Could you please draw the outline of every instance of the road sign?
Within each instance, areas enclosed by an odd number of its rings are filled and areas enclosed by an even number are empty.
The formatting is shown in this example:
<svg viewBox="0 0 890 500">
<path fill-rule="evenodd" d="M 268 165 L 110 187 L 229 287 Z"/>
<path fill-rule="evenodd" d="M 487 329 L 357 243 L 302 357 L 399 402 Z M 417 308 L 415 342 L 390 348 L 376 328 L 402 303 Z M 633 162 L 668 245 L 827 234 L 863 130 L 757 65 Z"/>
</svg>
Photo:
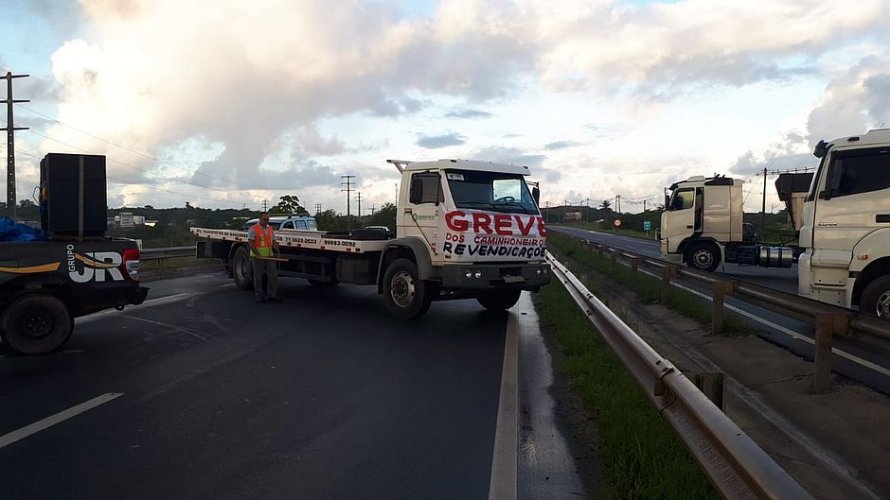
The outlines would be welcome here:
<svg viewBox="0 0 890 500">
<path fill-rule="evenodd" d="M 616 227 L 620 227 L 622 223 L 620 219 L 615 219 L 613 223 Z"/>
<path fill-rule="evenodd" d="M 652 222 L 647 220 L 643 222 L 643 229 L 644 231 L 648 231 L 652 230 Z"/>
</svg>

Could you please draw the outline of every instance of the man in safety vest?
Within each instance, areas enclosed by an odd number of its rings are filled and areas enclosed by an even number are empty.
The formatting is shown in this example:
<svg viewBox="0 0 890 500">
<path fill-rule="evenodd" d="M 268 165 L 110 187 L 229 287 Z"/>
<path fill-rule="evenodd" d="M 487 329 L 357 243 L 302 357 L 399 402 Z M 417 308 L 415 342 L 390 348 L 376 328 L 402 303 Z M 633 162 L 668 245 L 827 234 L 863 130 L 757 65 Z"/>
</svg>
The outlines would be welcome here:
<svg viewBox="0 0 890 500">
<path fill-rule="evenodd" d="M 277 302 L 277 270 L 276 261 L 269 259 L 278 253 L 279 249 L 278 243 L 274 240 L 273 229 L 269 224 L 269 212 L 262 212 L 259 217 L 259 222 L 250 227 L 248 235 L 253 271 L 255 298 L 257 302 Z M 264 290 L 264 280 L 266 285 Z"/>
</svg>

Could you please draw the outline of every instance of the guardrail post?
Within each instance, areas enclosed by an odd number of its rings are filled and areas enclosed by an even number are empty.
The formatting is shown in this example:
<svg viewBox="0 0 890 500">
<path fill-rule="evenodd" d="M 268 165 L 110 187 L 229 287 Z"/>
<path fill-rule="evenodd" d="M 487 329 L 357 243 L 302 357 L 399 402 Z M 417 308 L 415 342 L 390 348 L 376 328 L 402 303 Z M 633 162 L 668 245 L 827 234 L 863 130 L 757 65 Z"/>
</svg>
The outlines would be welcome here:
<svg viewBox="0 0 890 500">
<path fill-rule="evenodd" d="M 613 271 L 617 268 L 617 256 L 618 250 L 614 249 L 610 251 L 610 255 L 611 267 Z"/>
<path fill-rule="evenodd" d="M 661 304 L 666 306 L 670 287 L 670 283 L 672 278 L 676 276 L 676 269 L 672 266 L 666 266 L 662 268 L 661 277 L 662 284 L 661 289 Z"/>
<path fill-rule="evenodd" d="M 732 295 L 733 291 L 733 285 L 731 282 L 719 281 L 713 284 L 713 303 L 712 324 L 711 335 L 717 335 L 722 334 L 724 323 L 724 301 L 725 295 Z"/>
<path fill-rule="evenodd" d="M 820 313 L 816 315 L 816 335 L 814 355 L 814 374 L 812 387 L 813 391 L 818 393 L 828 391 L 831 386 L 831 359 L 832 341 L 835 319 L 835 315 L 828 313 Z"/>
<path fill-rule="evenodd" d="M 634 281 L 638 278 L 639 258 L 637 257 L 631 257 L 630 260 L 631 275 Z"/>
<path fill-rule="evenodd" d="M 723 404 L 724 400 L 723 396 L 724 392 L 724 373 L 696 373 L 694 376 L 694 385 L 700 390 L 722 411 L 725 408 Z"/>
</svg>

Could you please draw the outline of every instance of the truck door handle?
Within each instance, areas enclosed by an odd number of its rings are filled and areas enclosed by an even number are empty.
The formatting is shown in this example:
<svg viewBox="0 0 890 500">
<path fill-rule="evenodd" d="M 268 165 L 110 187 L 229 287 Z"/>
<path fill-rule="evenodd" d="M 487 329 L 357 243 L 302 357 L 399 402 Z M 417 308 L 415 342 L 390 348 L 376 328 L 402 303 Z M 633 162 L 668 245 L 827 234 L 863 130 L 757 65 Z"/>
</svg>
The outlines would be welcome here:
<svg viewBox="0 0 890 500">
<path fill-rule="evenodd" d="M 404 211 L 405 214 L 412 214 L 413 212 L 414 211 L 410 208 L 405 208 Z"/>
<path fill-rule="evenodd" d="M 693 229 L 693 225 L 687 225 L 686 228 L 689 229 Z"/>
</svg>

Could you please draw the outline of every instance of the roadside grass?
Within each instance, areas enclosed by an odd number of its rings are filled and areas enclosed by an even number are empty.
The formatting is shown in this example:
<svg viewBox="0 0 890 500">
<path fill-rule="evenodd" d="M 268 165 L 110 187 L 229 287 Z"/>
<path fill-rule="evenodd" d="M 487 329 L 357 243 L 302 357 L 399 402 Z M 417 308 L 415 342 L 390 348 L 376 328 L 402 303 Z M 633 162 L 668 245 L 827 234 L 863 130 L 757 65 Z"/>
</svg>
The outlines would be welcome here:
<svg viewBox="0 0 890 500">
<path fill-rule="evenodd" d="M 595 419 L 598 450 L 605 482 L 603 491 L 592 492 L 596 498 L 621 499 L 708 499 L 720 498 L 684 444 L 658 413 L 645 394 L 599 336 L 562 286 L 555 283 L 542 289 L 539 295 L 542 330 L 557 341 L 562 356 L 555 356 L 557 368 L 567 379 L 570 387 L 583 401 L 585 409 Z"/>
<path fill-rule="evenodd" d="M 619 263 L 613 266 L 610 256 L 604 252 L 601 257 L 598 252 L 567 236 L 552 232 L 548 236 L 548 250 L 562 260 L 570 269 L 584 281 L 592 292 L 599 295 L 603 292 L 602 286 L 611 287 L 614 283 L 635 291 L 642 303 L 653 304 L 661 302 L 661 280 L 638 271 L 635 275 L 631 269 Z M 713 315 L 713 307 L 711 302 L 686 291 L 671 287 L 668 293 L 665 305 L 685 317 L 692 319 L 705 326 L 710 326 Z M 724 324 L 723 331 L 727 334 L 744 335 L 753 333 L 752 329 L 739 315 L 727 310 L 724 314 Z M 598 283 L 591 277 L 591 270 L 603 275 L 613 283 Z"/>
</svg>

